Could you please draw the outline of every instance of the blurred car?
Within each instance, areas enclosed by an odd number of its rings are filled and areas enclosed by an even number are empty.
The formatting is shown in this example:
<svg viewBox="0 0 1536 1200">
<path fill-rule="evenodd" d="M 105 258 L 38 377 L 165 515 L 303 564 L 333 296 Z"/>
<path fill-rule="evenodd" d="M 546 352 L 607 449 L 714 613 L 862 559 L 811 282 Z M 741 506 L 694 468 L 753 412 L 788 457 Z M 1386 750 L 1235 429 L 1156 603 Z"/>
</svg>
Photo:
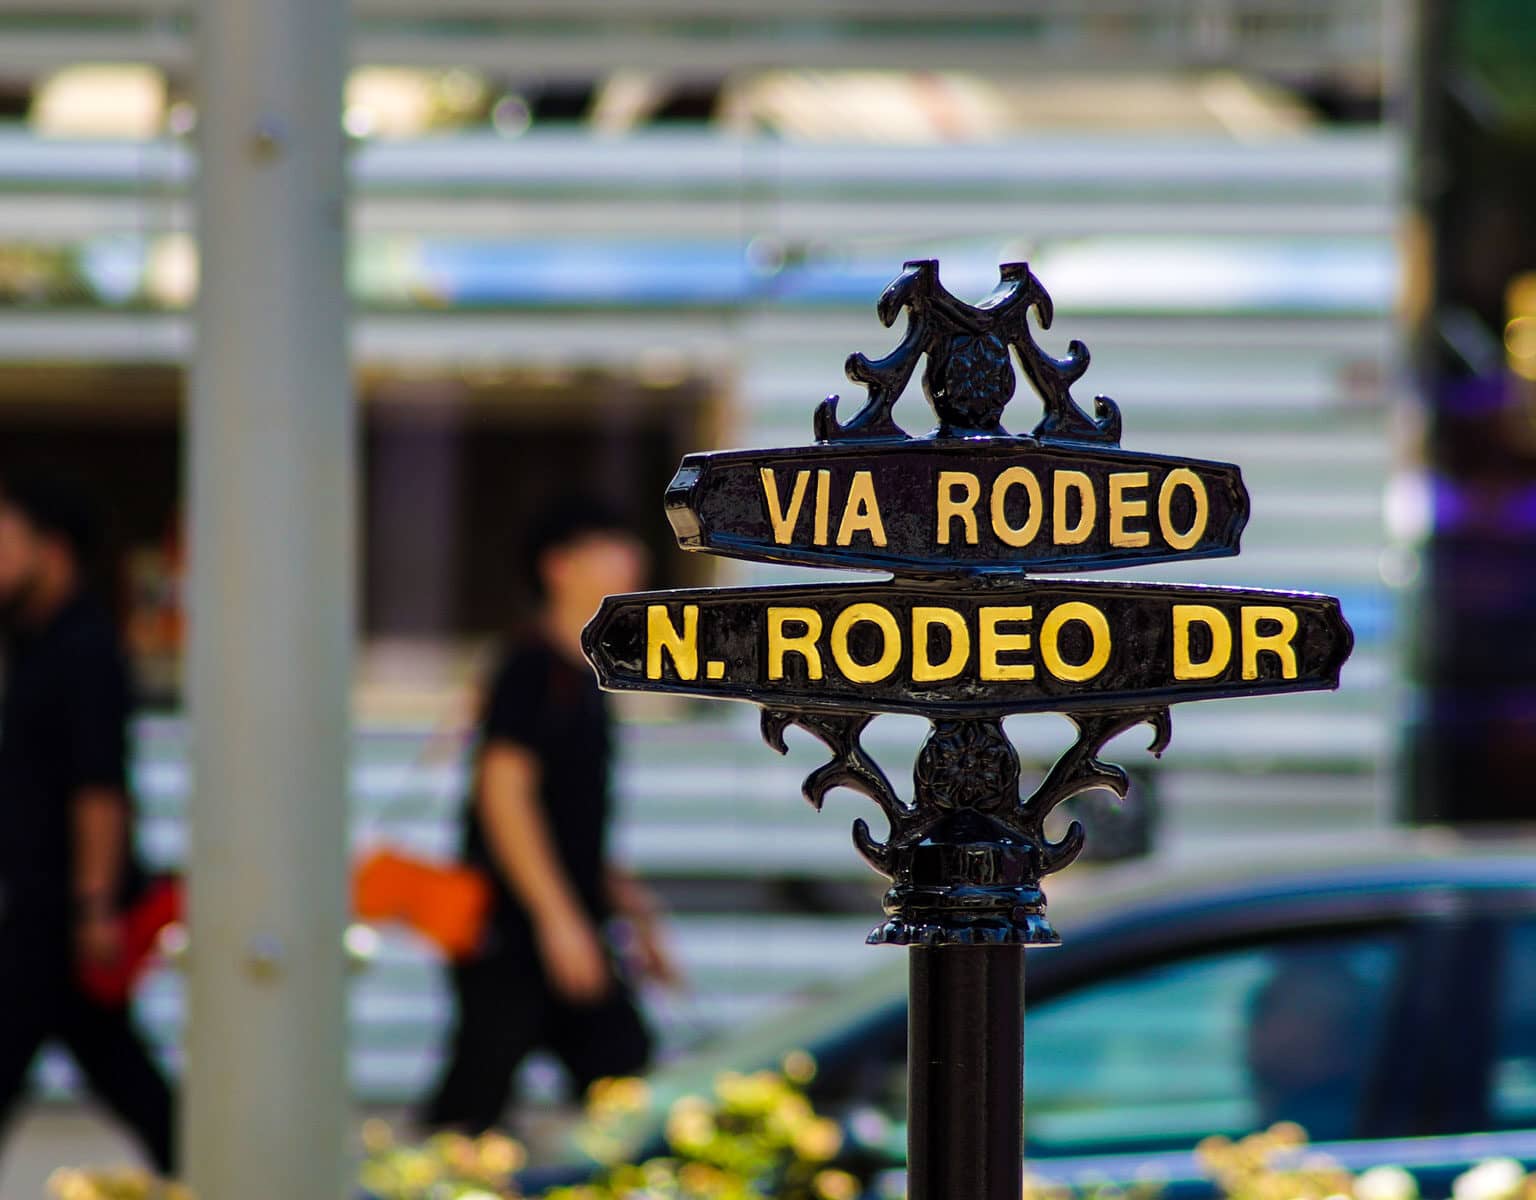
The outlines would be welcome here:
<svg viewBox="0 0 1536 1200">
<path fill-rule="evenodd" d="M 1451 1178 L 1479 1160 L 1506 1155 L 1536 1165 L 1536 852 L 1419 845 L 1337 865 L 1229 866 L 1226 881 L 1195 883 L 1165 871 L 1125 887 L 1122 873 L 1080 871 L 1051 909 L 1065 944 L 1027 955 L 1026 1156 L 1033 1174 L 1072 1185 L 1157 1179 L 1171 1198 L 1211 1193 L 1192 1152 L 1209 1135 L 1243 1136 L 1281 1120 L 1302 1124 L 1316 1147 L 1351 1169 L 1392 1162 L 1415 1172 L 1425 1195 L 1447 1195 Z M 707 1094 L 718 1071 L 773 1067 L 792 1049 L 809 1050 L 820 1068 L 809 1089 L 818 1107 L 844 1121 L 849 1152 L 876 1169 L 901 1170 L 904 1155 L 906 955 L 892 954 L 883 966 L 827 1000 L 659 1071 L 650 1080 L 659 1110 L 684 1093 Z M 643 1155 L 660 1149 L 659 1116 L 633 1129 L 633 1152 Z"/>
</svg>

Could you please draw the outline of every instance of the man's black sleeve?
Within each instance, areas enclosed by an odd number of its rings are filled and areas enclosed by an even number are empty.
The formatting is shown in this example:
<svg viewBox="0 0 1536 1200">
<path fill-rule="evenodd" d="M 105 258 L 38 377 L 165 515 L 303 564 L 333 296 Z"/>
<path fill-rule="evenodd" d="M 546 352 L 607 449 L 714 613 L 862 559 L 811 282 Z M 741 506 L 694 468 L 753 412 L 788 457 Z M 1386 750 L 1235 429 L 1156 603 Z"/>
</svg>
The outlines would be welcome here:
<svg viewBox="0 0 1536 1200">
<path fill-rule="evenodd" d="M 69 757 L 67 773 L 71 794 L 84 788 L 101 787 L 127 792 L 127 746 L 130 694 L 126 668 L 119 656 L 106 647 L 81 647 L 71 672 L 69 704 Z"/>
<path fill-rule="evenodd" d="M 537 730 L 547 691 L 547 665 L 539 655 L 524 651 L 510 654 L 495 674 L 484 712 L 482 730 L 482 742 L 511 742 L 533 750 L 538 745 Z"/>
</svg>

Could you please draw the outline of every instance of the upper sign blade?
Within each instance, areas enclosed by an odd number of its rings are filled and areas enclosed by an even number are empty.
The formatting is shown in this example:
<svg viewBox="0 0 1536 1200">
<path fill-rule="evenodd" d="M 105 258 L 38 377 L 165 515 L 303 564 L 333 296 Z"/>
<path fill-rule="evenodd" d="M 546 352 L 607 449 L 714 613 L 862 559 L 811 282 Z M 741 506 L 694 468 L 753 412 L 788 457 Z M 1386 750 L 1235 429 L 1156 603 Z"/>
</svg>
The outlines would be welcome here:
<svg viewBox="0 0 1536 1200">
<path fill-rule="evenodd" d="M 682 546 L 744 559 L 934 575 L 1094 569 L 1237 554 L 1250 507 L 1238 467 L 1230 464 L 1131 452 L 1111 447 L 1044 443 L 1032 437 L 934 438 L 882 444 L 822 444 L 788 449 L 687 455 L 667 492 L 667 513 Z"/>
</svg>

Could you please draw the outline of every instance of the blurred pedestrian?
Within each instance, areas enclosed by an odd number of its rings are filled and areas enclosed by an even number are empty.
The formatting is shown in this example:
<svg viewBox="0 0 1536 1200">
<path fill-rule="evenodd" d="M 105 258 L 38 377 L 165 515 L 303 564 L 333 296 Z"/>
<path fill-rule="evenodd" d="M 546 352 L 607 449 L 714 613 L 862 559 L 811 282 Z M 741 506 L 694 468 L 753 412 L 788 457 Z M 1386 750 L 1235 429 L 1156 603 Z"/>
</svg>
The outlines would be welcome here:
<svg viewBox="0 0 1536 1200">
<path fill-rule="evenodd" d="M 645 565 L 644 548 L 616 514 L 592 503 L 575 501 L 557 506 L 533 529 L 524 566 L 540 601 L 536 620 L 511 646 L 493 676 L 481 715 L 466 822 L 465 857 L 493 880 L 494 903 L 484 944 L 477 955 L 450 968 L 458 1009 L 448 1064 L 422 1116 L 426 1125 L 478 1132 L 497 1124 L 512 1094 L 515 1071 L 530 1049 L 544 1046 L 561 1060 L 579 1092 L 600 1077 L 638 1073 L 647 1065 L 651 1044 L 624 970 L 607 937 L 611 917 L 625 919 L 640 970 L 668 982 L 674 973 L 657 931 L 655 906 L 646 890 L 614 866 L 607 852 L 611 739 L 609 710 L 580 648 L 580 634 L 604 595 L 640 587 Z"/>
<path fill-rule="evenodd" d="M 91 1089 L 133 1131 L 153 1165 L 166 1176 L 173 1170 L 172 1100 L 169 1088 L 132 1023 L 126 1000 L 103 1000 L 82 983 L 83 972 L 118 967 L 125 954 L 123 914 L 145 885 L 132 848 L 132 813 L 127 787 L 127 746 L 132 686 L 110 612 L 88 585 L 97 536 L 92 513 L 79 494 L 55 479 L 17 476 L 0 481 L 0 627 L 3 631 L 5 678 L 0 714 L 0 1126 L 4 1128 L 24 1090 L 30 1065 L 44 1043 L 57 1040 L 70 1051 Z"/>
</svg>

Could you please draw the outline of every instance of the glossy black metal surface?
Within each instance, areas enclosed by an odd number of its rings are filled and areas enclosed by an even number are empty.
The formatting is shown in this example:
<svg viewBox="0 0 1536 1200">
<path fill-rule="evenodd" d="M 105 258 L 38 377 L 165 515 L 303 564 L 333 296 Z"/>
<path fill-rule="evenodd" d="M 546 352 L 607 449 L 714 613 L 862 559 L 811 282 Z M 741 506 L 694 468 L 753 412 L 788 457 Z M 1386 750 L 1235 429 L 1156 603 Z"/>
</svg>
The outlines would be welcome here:
<svg viewBox="0 0 1536 1200">
<path fill-rule="evenodd" d="M 910 952 L 908 1041 L 909 1107 L 907 1183 L 910 1200 L 1016 1200 L 1020 1194 L 1023 1139 L 1023 1000 L 1024 954 L 1021 946 L 989 946 L 976 948 L 915 948 Z"/>
</svg>

